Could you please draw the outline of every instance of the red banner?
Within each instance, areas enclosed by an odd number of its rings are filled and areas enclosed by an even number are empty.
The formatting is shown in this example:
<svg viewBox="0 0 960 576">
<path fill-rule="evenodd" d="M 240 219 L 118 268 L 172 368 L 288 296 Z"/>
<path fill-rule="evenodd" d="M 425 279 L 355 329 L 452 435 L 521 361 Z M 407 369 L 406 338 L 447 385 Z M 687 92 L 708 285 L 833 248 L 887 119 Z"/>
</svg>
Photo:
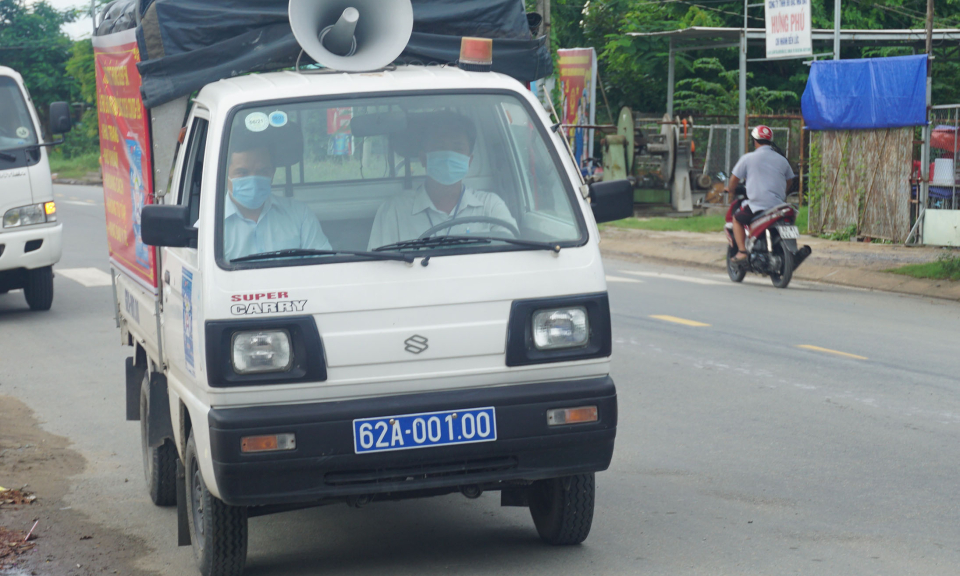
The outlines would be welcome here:
<svg viewBox="0 0 960 576">
<path fill-rule="evenodd" d="M 140 231 L 140 216 L 143 205 L 152 203 L 153 188 L 148 115 L 140 95 L 141 80 L 136 65 L 140 58 L 133 29 L 123 32 L 93 39 L 96 67 L 97 99 L 107 234 L 111 263 L 151 290 L 156 291 L 157 281 L 155 249 L 142 243 Z"/>
</svg>

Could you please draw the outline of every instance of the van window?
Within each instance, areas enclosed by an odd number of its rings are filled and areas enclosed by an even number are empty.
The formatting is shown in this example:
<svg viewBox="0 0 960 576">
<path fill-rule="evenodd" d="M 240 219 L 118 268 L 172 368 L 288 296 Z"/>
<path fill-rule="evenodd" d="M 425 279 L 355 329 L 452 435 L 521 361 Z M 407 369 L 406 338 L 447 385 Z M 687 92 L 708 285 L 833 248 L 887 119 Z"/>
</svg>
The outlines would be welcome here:
<svg viewBox="0 0 960 576">
<path fill-rule="evenodd" d="M 342 255 L 305 254 L 303 250 L 416 252 L 417 256 L 531 249 L 530 241 L 575 246 L 586 241 L 585 226 L 573 191 L 546 130 L 527 102 L 509 93 L 437 93 L 421 95 L 271 104 L 238 110 L 229 125 L 218 202 L 218 224 L 222 242 L 221 265 L 229 265 L 234 259 L 283 250 L 301 249 L 301 253 L 261 259 L 266 265 L 315 264 L 344 260 Z M 449 239 L 424 246 L 421 237 Z"/>
<path fill-rule="evenodd" d="M 0 108 L 0 150 L 17 148 L 38 143 L 37 137 L 32 119 L 28 111 L 26 104 L 19 86 L 13 78 L 6 76 L 0 76 L 0 102 L 4 103 Z"/>
<path fill-rule="evenodd" d="M 204 158 L 208 123 L 207 119 L 195 118 L 192 126 L 184 165 L 181 188 L 180 204 L 190 206 L 190 222 L 195 223 L 199 220 L 200 199 Z"/>
</svg>

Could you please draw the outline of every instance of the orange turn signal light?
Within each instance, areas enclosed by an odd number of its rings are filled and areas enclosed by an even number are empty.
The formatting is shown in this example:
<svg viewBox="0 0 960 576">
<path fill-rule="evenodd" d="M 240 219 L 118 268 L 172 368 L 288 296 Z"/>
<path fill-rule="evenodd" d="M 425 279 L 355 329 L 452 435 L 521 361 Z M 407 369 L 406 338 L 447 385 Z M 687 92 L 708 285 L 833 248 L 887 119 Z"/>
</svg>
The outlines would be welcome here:
<svg viewBox="0 0 960 576">
<path fill-rule="evenodd" d="M 491 70 L 492 66 L 493 54 L 492 39 L 486 38 L 462 37 L 460 55 L 457 66 L 464 70 L 482 72 Z"/>
<path fill-rule="evenodd" d="M 55 202 L 52 201 L 44 203 L 44 210 L 46 215 L 52 215 L 56 213 L 56 207 Z"/>
<path fill-rule="evenodd" d="M 547 423 L 551 426 L 594 422 L 598 421 L 598 411 L 597 406 L 581 406 L 583 407 L 547 410 Z"/>
<path fill-rule="evenodd" d="M 266 452 L 271 451 L 292 450 L 296 447 L 295 434 L 277 434 L 275 435 L 266 435 L 245 437 L 241 438 L 241 453 L 247 453 Z"/>
</svg>

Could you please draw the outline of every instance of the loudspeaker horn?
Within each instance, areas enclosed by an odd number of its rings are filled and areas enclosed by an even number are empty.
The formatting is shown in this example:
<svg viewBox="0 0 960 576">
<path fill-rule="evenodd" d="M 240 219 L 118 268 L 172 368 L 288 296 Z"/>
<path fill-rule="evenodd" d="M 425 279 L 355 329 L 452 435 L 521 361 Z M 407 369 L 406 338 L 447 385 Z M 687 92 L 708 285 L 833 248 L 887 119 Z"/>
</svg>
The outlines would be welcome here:
<svg viewBox="0 0 960 576">
<path fill-rule="evenodd" d="M 412 33 L 413 21 L 413 10 L 410 0 L 290 0 L 288 14 L 291 28 L 296 39 L 306 54 L 319 64 L 330 69 L 349 72 L 360 72 L 380 69 L 392 63 L 404 50 Z"/>
</svg>

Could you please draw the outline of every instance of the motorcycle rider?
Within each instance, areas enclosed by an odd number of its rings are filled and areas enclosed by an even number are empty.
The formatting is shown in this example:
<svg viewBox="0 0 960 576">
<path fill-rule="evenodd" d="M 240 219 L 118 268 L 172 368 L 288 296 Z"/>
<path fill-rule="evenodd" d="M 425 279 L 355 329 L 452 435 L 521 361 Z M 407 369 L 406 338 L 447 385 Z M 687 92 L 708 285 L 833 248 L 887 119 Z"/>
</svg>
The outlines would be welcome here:
<svg viewBox="0 0 960 576">
<path fill-rule="evenodd" d="M 756 150 L 741 157 L 734 167 L 727 188 L 730 198 L 734 198 L 736 187 L 745 180 L 747 198 L 734 214 L 733 227 L 738 250 L 738 254 L 732 259 L 736 262 L 744 262 L 748 257 L 745 244 L 745 228 L 755 216 L 786 201 L 786 193 L 790 188 L 795 175 L 786 158 L 772 146 L 773 134 L 769 126 L 759 125 L 750 132 Z"/>
</svg>

